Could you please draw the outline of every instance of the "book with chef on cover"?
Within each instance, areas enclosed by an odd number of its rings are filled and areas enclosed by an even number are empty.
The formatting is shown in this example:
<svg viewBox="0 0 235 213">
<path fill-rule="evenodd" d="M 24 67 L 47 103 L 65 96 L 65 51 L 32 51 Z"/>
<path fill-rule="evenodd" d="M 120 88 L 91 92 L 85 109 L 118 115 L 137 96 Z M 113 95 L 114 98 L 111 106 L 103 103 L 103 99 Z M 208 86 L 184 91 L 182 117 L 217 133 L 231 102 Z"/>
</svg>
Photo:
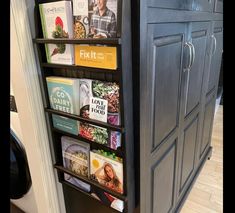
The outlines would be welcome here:
<svg viewBox="0 0 235 213">
<path fill-rule="evenodd" d="M 74 173 L 78 175 L 83 176 L 88 178 L 89 176 L 89 157 L 90 145 L 88 144 L 73 138 L 66 136 L 62 136 L 61 139 L 62 151 L 63 163 L 64 167 L 70 170 Z M 65 173 L 64 176 L 65 180 L 89 192 L 90 190 L 90 185 L 70 175 Z"/>
<path fill-rule="evenodd" d="M 117 31 L 118 13 L 117 8 L 118 0 L 99 1 L 95 0 L 73 0 L 73 5 L 74 27 L 74 37 L 82 39 L 83 38 L 106 38 L 117 37 Z"/>
<path fill-rule="evenodd" d="M 53 109 L 71 114 L 79 115 L 79 79 L 75 78 L 69 78 L 53 76 L 51 76 L 46 78 L 48 90 L 48 92 L 50 104 L 51 109 Z M 76 135 L 78 135 L 79 131 L 79 122 L 76 120 L 62 116 L 54 114 L 52 115 L 53 125 L 54 127 L 63 131 Z"/>
<path fill-rule="evenodd" d="M 73 25 L 72 8 L 71 1 L 56 1 L 52 2 L 39 4 L 40 15 L 41 19 L 43 34 L 44 38 L 52 39 L 65 38 L 73 38 Z M 46 54 L 48 63 L 67 64 L 74 64 L 74 48 L 72 44 L 63 44 L 45 44 Z"/>
</svg>

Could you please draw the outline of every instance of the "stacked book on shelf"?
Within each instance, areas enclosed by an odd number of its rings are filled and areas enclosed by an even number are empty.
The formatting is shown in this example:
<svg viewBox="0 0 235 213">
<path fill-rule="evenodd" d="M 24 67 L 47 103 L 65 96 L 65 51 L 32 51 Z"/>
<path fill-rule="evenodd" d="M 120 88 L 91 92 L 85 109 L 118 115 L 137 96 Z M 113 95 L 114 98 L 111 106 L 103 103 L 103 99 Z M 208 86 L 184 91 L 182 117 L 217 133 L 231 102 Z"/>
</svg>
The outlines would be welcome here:
<svg viewBox="0 0 235 213">
<path fill-rule="evenodd" d="M 115 38 L 117 37 L 117 0 L 110 0 L 103 4 L 100 3 L 93 0 L 74 0 L 72 1 L 58 1 L 40 4 L 39 5 L 42 29 L 44 38 L 51 39 L 79 39 L 92 38 L 96 39 Z M 94 67 L 98 68 L 117 69 L 117 60 L 116 47 L 99 46 L 91 45 L 76 45 L 60 43 L 55 44 L 45 44 L 46 55 L 48 63 L 64 64 Z"/>
<path fill-rule="evenodd" d="M 123 159 L 115 155 L 116 151 L 122 147 L 121 139 L 121 132 L 117 131 L 114 127 L 121 127 L 120 87 L 118 82 L 100 80 L 80 77 L 78 78 L 53 75 L 54 64 L 59 64 L 55 68 L 63 69 L 64 73 L 69 66 L 64 69 L 63 65 L 76 65 L 84 68 L 84 73 L 86 67 L 90 67 L 98 69 L 107 69 L 113 71 L 117 70 L 118 66 L 117 53 L 117 47 L 96 43 L 89 44 L 89 42 L 82 44 L 74 42 L 69 44 L 65 41 L 85 39 L 83 40 L 117 38 L 118 14 L 118 0 L 111 0 L 102 2 L 94 0 L 73 0 L 71 1 L 56 1 L 39 4 L 39 10 L 42 28 L 42 32 L 44 39 L 59 39 L 59 41 L 50 43 L 45 42 L 45 50 L 47 63 L 51 63 L 52 74 L 45 77 L 50 107 L 52 111 L 51 118 L 52 124 L 55 129 L 59 130 L 62 155 L 62 162 L 59 160 L 56 164 L 60 166 L 63 177 L 62 180 L 72 185 L 81 191 L 93 197 L 102 203 L 123 213 L 125 200 L 123 166 Z M 65 113 L 69 114 L 75 116 L 69 116 Z M 63 112 L 61 116 L 59 112 Z M 109 152 L 103 150 L 110 150 Z"/>
<path fill-rule="evenodd" d="M 62 136 L 61 141 L 63 161 L 63 166 L 67 169 L 71 171 L 76 175 L 87 178 L 104 186 L 113 191 L 123 194 L 123 166 L 122 159 L 116 156 L 112 153 L 105 152 L 102 150 L 94 150 L 90 151 L 90 145 L 83 142 L 67 136 Z M 124 205 L 123 201 L 100 189 L 92 186 L 71 175 L 64 173 L 64 180 L 70 183 L 83 190 L 101 202 L 121 212 L 123 211 Z"/>
<path fill-rule="evenodd" d="M 64 77 L 50 76 L 46 78 L 48 89 L 49 99 L 51 108 L 60 111 L 76 115 L 79 115 L 83 118 L 87 118 L 118 126 L 121 124 L 120 114 L 119 91 L 119 85 L 114 82 L 110 82 L 88 79 L 66 78 Z M 80 122 L 76 120 L 62 116 L 52 114 L 53 126 L 58 129 L 67 132 L 71 134 L 78 135 L 89 140 L 106 146 L 115 150 L 121 147 L 121 133 L 116 131 L 112 131 L 102 127 L 84 122 Z"/>
</svg>

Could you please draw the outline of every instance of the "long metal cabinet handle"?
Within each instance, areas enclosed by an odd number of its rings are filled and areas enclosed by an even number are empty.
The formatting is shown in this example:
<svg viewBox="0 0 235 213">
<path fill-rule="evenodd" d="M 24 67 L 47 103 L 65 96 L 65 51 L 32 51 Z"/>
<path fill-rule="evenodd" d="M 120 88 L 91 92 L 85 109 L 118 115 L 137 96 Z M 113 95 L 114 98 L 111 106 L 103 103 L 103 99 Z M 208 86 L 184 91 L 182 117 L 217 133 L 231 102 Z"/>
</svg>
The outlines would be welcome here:
<svg viewBox="0 0 235 213">
<path fill-rule="evenodd" d="M 195 47 L 194 46 L 190 41 L 189 44 L 191 46 L 192 50 L 192 59 L 190 67 L 190 70 L 195 60 Z"/>
<path fill-rule="evenodd" d="M 188 65 L 185 70 L 185 71 L 190 69 L 191 67 L 190 68 L 192 61 L 192 49 L 190 44 L 188 43 L 190 42 L 186 42 L 185 45 L 186 46 L 189 48 L 189 61 Z"/>
<path fill-rule="evenodd" d="M 216 51 L 217 43 L 216 39 L 214 35 L 210 36 L 213 38 L 214 42 L 214 46 L 213 50 L 212 55 L 214 55 Z"/>
</svg>

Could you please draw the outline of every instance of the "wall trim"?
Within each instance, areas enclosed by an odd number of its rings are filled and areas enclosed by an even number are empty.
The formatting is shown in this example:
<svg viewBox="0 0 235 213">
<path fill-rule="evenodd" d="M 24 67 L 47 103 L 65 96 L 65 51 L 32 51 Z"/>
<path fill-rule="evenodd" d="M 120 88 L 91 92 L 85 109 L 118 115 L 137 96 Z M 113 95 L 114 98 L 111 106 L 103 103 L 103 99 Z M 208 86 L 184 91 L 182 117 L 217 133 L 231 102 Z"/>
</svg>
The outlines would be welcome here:
<svg viewBox="0 0 235 213">
<path fill-rule="evenodd" d="M 11 14 L 11 19 L 13 19 L 14 26 L 11 26 L 15 31 L 17 35 L 17 41 L 18 47 L 13 47 L 19 49 L 19 59 L 14 59 L 19 61 L 20 67 L 11 71 L 14 75 L 11 76 L 11 80 L 15 95 L 22 132 L 23 139 L 27 145 L 26 148 L 33 184 L 34 192 L 38 210 L 39 213 L 64 213 L 65 211 L 63 196 L 62 187 L 58 180 L 56 173 L 53 166 L 52 154 L 50 150 L 49 141 L 43 105 L 42 95 L 41 93 L 34 50 L 25 0 L 11 0 L 10 4 Z"/>
</svg>

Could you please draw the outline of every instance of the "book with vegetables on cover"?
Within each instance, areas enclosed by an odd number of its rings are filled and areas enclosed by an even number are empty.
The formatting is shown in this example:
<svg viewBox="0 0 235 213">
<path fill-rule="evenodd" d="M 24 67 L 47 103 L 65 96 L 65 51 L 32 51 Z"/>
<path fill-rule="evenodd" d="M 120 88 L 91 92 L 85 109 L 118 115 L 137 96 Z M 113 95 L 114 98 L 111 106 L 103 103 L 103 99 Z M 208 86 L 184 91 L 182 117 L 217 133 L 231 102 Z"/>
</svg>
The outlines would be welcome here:
<svg viewBox="0 0 235 213">
<path fill-rule="evenodd" d="M 73 23 L 72 10 L 71 1 L 56 1 L 54 2 L 39 4 L 40 15 L 41 19 L 43 34 L 44 38 L 50 38 L 48 39 L 57 38 L 73 38 Z M 67 64 L 74 64 L 74 50 L 73 45 L 69 44 L 45 44 L 46 54 L 48 63 Z"/>
<path fill-rule="evenodd" d="M 97 80 L 85 79 L 80 79 L 80 116 L 85 118 L 89 118 L 100 121 L 108 123 L 114 125 L 120 125 L 119 87 L 118 83 L 110 82 L 106 82 Z M 105 128 L 104 128 L 89 124 L 80 122 L 80 126 L 79 133 L 81 136 L 98 143 L 111 147 L 112 149 L 116 149 L 121 146 L 121 133 L 114 131 L 109 131 Z"/>
<path fill-rule="evenodd" d="M 89 177 L 89 154 L 90 148 L 89 144 L 80 141 L 67 136 L 62 136 L 61 139 L 62 149 L 63 163 L 64 167 L 70 170 L 74 173 L 85 177 Z M 88 192 L 90 191 L 90 185 L 70 175 L 65 173 L 64 176 L 65 180 Z"/>
<path fill-rule="evenodd" d="M 56 110 L 61 111 L 72 114 L 79 115 L 79 79 L 73 78 L 67 78 L 61 77 L 51 76 L 46 78 L 48 90 L 50 105 L 51 108 Z M 79 131 L 79 123 L 77 120 L 71 119 L 66 117 L 53 114 L 52 116 L 53 124 L 54 127 L 63 131 L 76 135 L 78 135 Z"/>
</svg>

